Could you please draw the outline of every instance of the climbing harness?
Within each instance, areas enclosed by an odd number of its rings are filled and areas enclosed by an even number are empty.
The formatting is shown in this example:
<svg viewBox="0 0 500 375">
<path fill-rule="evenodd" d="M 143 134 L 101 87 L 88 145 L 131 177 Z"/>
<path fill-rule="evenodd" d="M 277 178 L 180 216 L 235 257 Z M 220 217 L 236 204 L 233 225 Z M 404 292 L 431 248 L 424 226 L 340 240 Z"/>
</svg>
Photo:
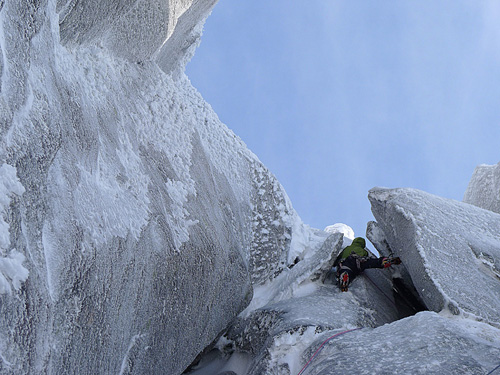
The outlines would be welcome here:
<svg viewBox="0 0 500 375">
<path fill-rule="evenodd" d="M 298 374 L 298 375 L 302 375 L 312 361 L 315 357 L 322 349 L 325 344 L 329 341 L 336 337 L 340 336 L 347 333 L 362 329 L 363 328 L 355 328 L 357 329 L 353 329 L 341 332 L 334 335 L 325 340 L 316 351 L 305 365 Z"/>
</svg>

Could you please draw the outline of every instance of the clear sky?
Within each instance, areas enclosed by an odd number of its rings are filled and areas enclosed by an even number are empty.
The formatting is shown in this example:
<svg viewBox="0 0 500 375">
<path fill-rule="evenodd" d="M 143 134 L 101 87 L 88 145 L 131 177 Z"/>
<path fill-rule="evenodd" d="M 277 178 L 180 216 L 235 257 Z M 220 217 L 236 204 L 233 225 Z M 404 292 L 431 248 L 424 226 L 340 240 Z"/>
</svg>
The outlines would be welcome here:
<svg viewBox="0 0 500 375">
<path fill-rule="evenodd" d="M 201 44 L 186 71 L 191 81 L 227 126 L 233 130 L 277 177 L 287 192 L 295 208 L 305 223 L 317 228 L 340 222 L 350 225 L 357 235 L 365 236 L 366 222 L 373 220 L 367 195 L 369 189 L 375 186 L 417 188 L 443 197 L 461 200 L 475 167 L 480 164 L 497 164 L 500 159 L 500 2 L 475 0 L 415 0 L 411 1 L 333 0 L 220 0 L 206 24 Z"/>
</svg>

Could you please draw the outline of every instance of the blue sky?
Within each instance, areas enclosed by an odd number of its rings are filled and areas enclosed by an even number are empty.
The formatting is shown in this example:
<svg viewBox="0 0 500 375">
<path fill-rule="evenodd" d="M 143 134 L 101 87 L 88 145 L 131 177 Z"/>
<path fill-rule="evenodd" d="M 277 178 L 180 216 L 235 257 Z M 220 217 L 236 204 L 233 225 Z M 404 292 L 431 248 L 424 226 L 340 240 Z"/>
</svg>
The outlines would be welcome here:
<svg viewBox="0 0 500 375">
<path fill-rule="evenodd" d="M 461 200 L 475 167 L 480 164 L 497 164 L 500 160 L 500 8 L 496 1 L 426 0 L 411 1 L 261 0 L 244 1 L 220 0 L 205 25 L 201 44 L 186 71 L 192 83 L 212 106 L 223 122 L 237 134 L 281 182 L 291 199 L 293 205 L 305 223 L 317 228 L 340 222 L 350 225 L 357 235 L 365 236 L 366 222 L 373 220 L 367 195 L 369 189 L 376 186 L 417 188 L 443 197 Z"/>
</svg>

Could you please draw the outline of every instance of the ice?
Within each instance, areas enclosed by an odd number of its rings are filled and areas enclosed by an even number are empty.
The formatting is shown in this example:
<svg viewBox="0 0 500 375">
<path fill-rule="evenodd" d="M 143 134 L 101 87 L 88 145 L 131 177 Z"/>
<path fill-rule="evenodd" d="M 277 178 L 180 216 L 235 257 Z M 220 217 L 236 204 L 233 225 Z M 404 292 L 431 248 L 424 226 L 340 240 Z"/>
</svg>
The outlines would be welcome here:
<svg viewBox="0 0 500 375">
<path fill-rule="evenodd" d="M 352 228 L 345 224 L 341 223 L 336 223 L 325 228 L 324 231 L 331 233 L 341 233 L 343 234 L 345 238 L 352 240 L 355 238 L 354 232 Z"/>
<path fill-rule="evenodd" d="M 484 374 L 496 366 L 500 357 L 500 331 L 486 324 L 463 319 L 455 320 L 442 317 L 432 312 L 421 312 L 414 316 L 373 329 L 369 328 L 348 333 L 330 341 L 314 359 L 303 374 L 328 375 L 341 373 L 374 374 Z M 311 356 L 323 340 L 335 332 L 323 332 L 305 355 L 304 361 Z"/>
<path fill-rule="evenodd" d="M 71 48 L 75 45 L 101 44 L 118 56 L 134 62 L 141 62 L 156 59 L 164 71 L 168 73 L 173 71 L 182 72 L 186 63 L 191 57 L 198 43 L 204 21 L 215 4 L 217 0 L 196 1 L 192 0 L 146 1 L 88 0 L 77 4 L 73 1 L 57 0 L 57 9 L 62 43 Z"/>
<path fill-rule="evenodd" d="M 362 352 L 369 359 L 360 371 L 380 374 L 387 370 L 376 354 L 399 355 L 407 373 L 483 371 L 497 365 L 499 308 L 499 215 L 464 203 L 448 201 L 418 191 L 377 189 L 371 193 L 379 231 L 371 237 L 377 249 L 385 242 L 402 259 L 409 274 L 400 273 L 409 285 L 415 283 L 422 300 L 436 313 L 423 313 L 401 321 L 401 302 L 393 292 L 392 271 L 368 270 L 353 282 L 347 293 L 340 293 L 334 282 L 333 260 L 355 235 L 347 224 L 338 224 L 321 231 L 303 223 L 278 180 L 218 117 L 185 76 L 184 67 L 199 42 L 204 22 L 217 0 L 124 0 L 0 1 L 0 349 L 0 372 L 12 374 L 39 373 L 114 373 L 118 374 L 181 373 L 206 349 L 209 353 L 193 371 L 227 374 L 296 373 L 325 336 L 349 329 L 364 328 L 328 345 L 307 371 L 329 373 L 337 368 L 357 372 L 349 358 Z M 470 189 L 471 203 L 495 202 L 496 170 L 484 167 L 486 177 L 475 177 Z"/>
<path fill-rule="evenodd" d="M 252 281 L 257 285 L 270 281 L 304 257 L 321 235 L 302 223 L 279 182 L 237 136 L 225 126 L 184 75 L 184 67 L 199 42 L 203 24 L 216 1 L 171 0 L 167 1 L 49 1 L 38 2 L 0 1 L 1 92 L 0 97 L 0 174 L 0 208 L 1 274 L 0 357 L 10 373 L 90 373 L 180 373 L 223 332 L 253 297 Z"/>
<path fill-rule="evenodd" d="M 369 197 L 372 204 L 372 211 L 385 235 L 390 248 L 401 257 L 406 268 L 409 272 L 416 288 L 427 307 L 437 312 L 447 308 L 455 314 L 462 314 L 500 327 L 500 215 L 471 205 L 439 197 L 413 189 L 387 189 L 375 188 L 370 191 Z"/>
</svg>

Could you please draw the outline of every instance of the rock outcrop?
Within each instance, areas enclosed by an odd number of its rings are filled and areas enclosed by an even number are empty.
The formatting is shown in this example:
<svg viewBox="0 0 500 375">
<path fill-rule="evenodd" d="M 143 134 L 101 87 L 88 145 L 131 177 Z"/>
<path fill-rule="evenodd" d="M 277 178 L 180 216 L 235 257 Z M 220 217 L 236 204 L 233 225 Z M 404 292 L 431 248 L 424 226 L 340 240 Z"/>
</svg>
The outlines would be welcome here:
<svg viewBox="0 0 500 375">
<path fill-rule="evenodd" d="M 81 373 L 180 374 L 227 326 L 248 304 L 252 295 L 251 274 L 258 274 L 254 281 L 267 280 L 288 263 L 295 229 L 303 227 L 278 181 L 220 120 L 183 74 L 184 66 L 197 44 L 203 23 L 215 0 L 147 1 L 0 1 L 1 40 L 0 151 L 0 240 L 0 369 L 8 374 L 43 373 Z M 264 212 L 253 197 L 264 196 L 270 204 Z M 268 243 L 265 255 L 257 251 L 256 241 Z"/>
<path fill-rule="evenodd" d="M 486 370 L 492 370 L 498 363 L 498 355 L 500 355 L 500 341 L 498 337 L 498 330 L 486 324 L 467 320 L 459 322 L 441 316 L 433 312 L 421 312 L 416 315 L 396 322 L 372 329 L 363 329 L 347 333 L 328 342 L 307 368 L 303 375 L 332 375 L 340 373 L 373 374 L 460 374 L 484 374 Z M 326 338 L 342 331 L 324 332 L 304 355 L 304 364 Z M 299 369 L 291 373 L 298 373 Z"/>
<path fill-rule="evenodd" d="M 373 188 L 369 195 L 374 216 L 385 235 L 390 248 L 401 257 L 419 294 L 427 307 L 436 312 L 447 309 L 453 314 L 471 317 L 499 327 L 500 323 L 500 215 L 468 204 L 438 197 L 415 189 L 393 189 Z"/>
</svg>

